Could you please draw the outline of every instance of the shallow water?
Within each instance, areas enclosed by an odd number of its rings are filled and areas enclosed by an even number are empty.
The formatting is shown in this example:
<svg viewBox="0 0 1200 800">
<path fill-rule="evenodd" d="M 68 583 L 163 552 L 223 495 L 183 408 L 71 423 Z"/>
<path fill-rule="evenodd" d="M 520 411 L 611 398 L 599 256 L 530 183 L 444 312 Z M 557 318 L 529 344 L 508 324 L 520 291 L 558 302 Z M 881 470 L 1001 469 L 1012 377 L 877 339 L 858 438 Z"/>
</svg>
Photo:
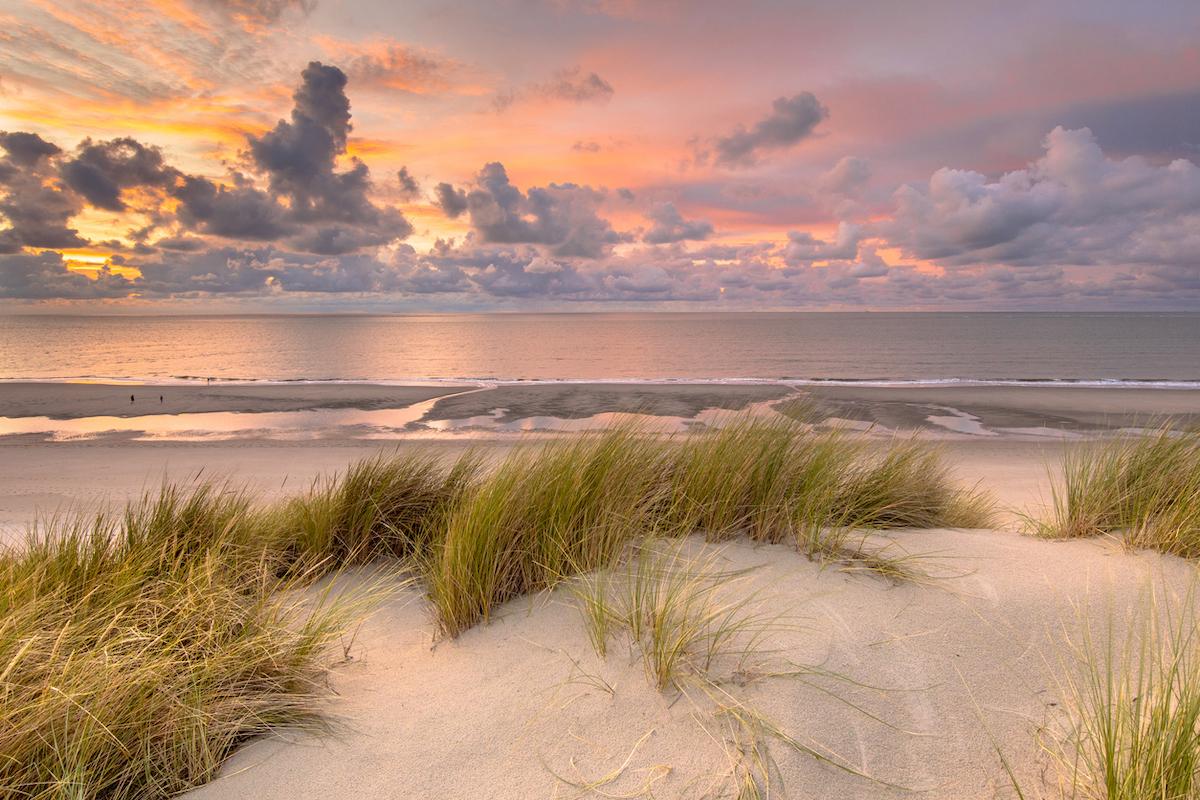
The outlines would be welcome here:
<svg viewBox="0 0 1200 800">
<path fill-rule="evenodd" d="M 557 433 L 602 430 L 623 424 L 634 424 L 659 433 L 682 432 L 696 426 L 718 426 L 741 415 L 721 409 L 705 409 L 693 417 L 665 416 L 606 411 L 588 417 L 567 419 L 539 414 L 510 421 L 500 420 L 506 409 L 498 409 L 488 416 L 420 421 L 439 398 L 397 409 L 317 409 L 283 412 L 212 412 L 150 415 L 131 417 L 97 416 L 66 419 L 43 417 L 0 417 L 0 436 L 39 434 L 47 440 L 61 442 L 119 436 L 135 441 L 222 441 L 256 438 L 284 440 L 315 440 L 327 438 L 372 440 L 491 434 Z M 764 403 L 748 407 L 747 413 L 774 414 Z"/>
</svg>

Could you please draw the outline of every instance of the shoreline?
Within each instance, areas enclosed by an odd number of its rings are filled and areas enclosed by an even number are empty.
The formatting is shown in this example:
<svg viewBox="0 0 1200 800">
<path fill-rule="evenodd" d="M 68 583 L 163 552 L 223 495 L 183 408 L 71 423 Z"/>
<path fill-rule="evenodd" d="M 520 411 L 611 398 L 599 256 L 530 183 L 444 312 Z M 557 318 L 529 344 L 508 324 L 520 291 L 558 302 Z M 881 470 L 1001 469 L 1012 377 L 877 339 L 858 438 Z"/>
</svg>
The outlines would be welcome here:
<svg viewBox="0 0 1200 800">
<path fill-rule="evenodd" d="M 48 377 L 0 378 L 0 385 L 92 385 L 122 387 L 227 387 L 254 386 L 271 387 L 294 386 L 451 387 L 470 387 L 566 385 L 730 385 L 782 385 L 800 388 L 829 386 L 875 388 L 963 387 L 1138 388 L 1200 390 L 1200 378 L 984 378 L 962 377 L 925 378 L 880 378 L 708 377 L 671 377 L 637 378 L 632 377 L 510 378 L 468 376 L 458 377 L 352 378 L 296 378 L 154 377 L 77 376 L 73 377 Z"/>
<path fill-rule="evenodd" d="M 614 414 L 663 419 L 681 430 L 695 424 L 714 424 L 719 414 L 776 409 L 812 424 L 886 433 L 918 432 L 922 434 L 1087 437 L 1168 423 L 1180 426 L 1200 425 L 1200 391 L 1154 387 L 912 385 L 908 386 L 796 386 L 785 383 L 653 383 L 633 382 L 388 385 L 358 383 L 210 385 L 141 385 L 86 383 L 9 383 L 0 383 L 0 443 L 16 435 L 47 434 L 49 439 L 111 434 L 156 436 L 231 431 L 254 438 L 282 428 L 325 438 L 368 438 L 379 433 L 396 439 L 415 432 L 442 435 L 483 432 L 575 431 L 614 423 Z M 778 405 L 789 400 L 803 401 L 789 410 Z"/>
</svg>

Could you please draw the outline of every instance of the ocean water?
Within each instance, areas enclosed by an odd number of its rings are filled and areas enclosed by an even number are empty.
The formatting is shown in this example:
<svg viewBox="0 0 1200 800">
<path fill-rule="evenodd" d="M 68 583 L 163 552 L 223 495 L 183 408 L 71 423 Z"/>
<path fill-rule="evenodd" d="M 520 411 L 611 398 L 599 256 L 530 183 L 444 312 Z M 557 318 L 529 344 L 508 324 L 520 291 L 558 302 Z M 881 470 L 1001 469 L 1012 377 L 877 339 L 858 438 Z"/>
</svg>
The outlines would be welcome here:
<svg viewBox="0 0 1200 800">
<path fill-rule="evenodd" d="M 1059 382 L 1200 385 L 1200 313 L 583 313 L 575 314 L 454 314 L 387 316 L 0 316 L 0 380 L 118 380 L 168 382 L 212 379 L 244 381 L 672 381 L 771 380 L 873 382 Z"/>
</svg>

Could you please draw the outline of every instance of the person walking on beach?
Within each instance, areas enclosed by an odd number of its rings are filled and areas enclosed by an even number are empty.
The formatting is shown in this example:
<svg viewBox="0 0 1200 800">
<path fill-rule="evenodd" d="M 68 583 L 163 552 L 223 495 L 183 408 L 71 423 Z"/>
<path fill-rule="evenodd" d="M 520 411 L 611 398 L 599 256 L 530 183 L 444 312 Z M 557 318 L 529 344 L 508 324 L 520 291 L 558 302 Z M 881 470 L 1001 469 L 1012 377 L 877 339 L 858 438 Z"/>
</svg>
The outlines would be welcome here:
<svg viewBox="0 0 1200 800">
<path fill-rule="evenodd" d="M 164 403 L 163 402 L 163 395 L 160 394 L 160 404 Z"/>
<path fill-rule="evenodd" d="M 133 394 L 131 394 L 130 398 L 131 404 L 133 404 L 135 400 L 135 398 Z"/>
</svg>

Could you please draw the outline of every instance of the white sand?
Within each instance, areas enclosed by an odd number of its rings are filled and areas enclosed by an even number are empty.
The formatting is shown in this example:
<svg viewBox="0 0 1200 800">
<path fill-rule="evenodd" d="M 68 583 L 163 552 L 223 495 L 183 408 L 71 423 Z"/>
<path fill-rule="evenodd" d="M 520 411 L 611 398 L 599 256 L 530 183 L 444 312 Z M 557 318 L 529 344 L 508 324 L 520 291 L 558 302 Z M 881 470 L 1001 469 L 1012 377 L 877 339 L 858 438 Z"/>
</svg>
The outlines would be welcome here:
<svg viewBox="0 0 1200 800">
<path fill-rule="evenodd" d="M 728 690 L 802 742 L 831 749 L 863 772 L 931 798 L 992 798 L 1011 794 L 988 731 L 1016 766 L 1028 796 L 1037 796 L 1048 763 L 1037 742 L 1038 729 L 1061 713 L 1059 683 L 1062 629 L 1074 629 L 1078 602 L 1097 620 L 1136 601 L 1150 579 L 1183 588 L 1193 569 L 1175 558 L 1121 554 L 1097 542 L 1049 543 L 996 531 L 920 531 L 898 537 L 909 549 L 937 553 L 968 575 L 931 586 L 892 586 L 876 578 L 819 569 L 786 547 L 733 543 L 722 550 L 731 567 L 760 566 L 740 591 L 761 590 L 772 611 L 799 614 L 805 627 L 776 637 L 779 657 L 822 666 L 886 692 L 825 680 L 817 683 L 886 720 L 885 726 L 797 679 L 776 678 Z M 724 788 L 729 762 L 709 703 L 654 690 L 639 660 L 621 644 L 603 661 L 591 650 L 568 591 L 509 603 L 501 619 L 434 646 L 429 611 L 415 591 L 390 603 L 368 622 L 354 643 L 355 662 L 335 671 L 333 708 L 345 725 L 336 739 L 292 737 L 258 741 L 238 752 L 218 780 L 189 796 L 196 798 L 491 798 L 592 796 L 559 780 L 593 781 L 629 763 L 618 779 L 602 788 L 612 796 L 633 796 L 652 777 L 654 797 L 702 797 Z M 787 797 L 860 797 L 911 796 L 823 765 L 777 743 L 771 747 Z M 614 686 L 614 695 L 582 681 L 585 672 Z"/>
</svg>

